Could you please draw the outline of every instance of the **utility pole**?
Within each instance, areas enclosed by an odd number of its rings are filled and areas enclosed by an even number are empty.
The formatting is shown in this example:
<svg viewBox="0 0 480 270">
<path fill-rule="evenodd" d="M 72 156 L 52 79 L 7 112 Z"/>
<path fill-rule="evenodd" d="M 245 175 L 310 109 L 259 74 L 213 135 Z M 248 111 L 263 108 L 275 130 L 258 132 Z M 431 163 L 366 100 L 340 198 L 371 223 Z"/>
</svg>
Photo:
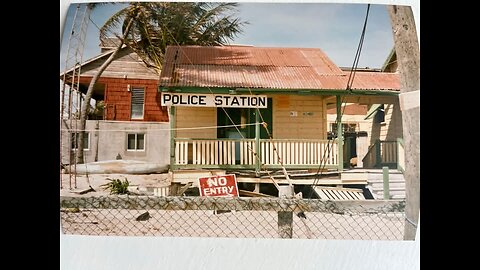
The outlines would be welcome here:
<svg viewBox="0 0 480 270">
<path fill-rule="evenodd" d="M 388 11 L 390 16 L 398 64 L 398 68 L 400 79 L 400 93 L 399 100 L 402 113 L 403 135 L 405 151 L 405 167 L 404 175 L 406 186 L 406 205 L 405 212 L 406 218 L 405 223 L 404 240 L 414 240 L 418 223 L 420 208 L 420 52 L 418 38 L 412 10 L 410 6 L 394 6 L 388 6 Z"/>
</svg>

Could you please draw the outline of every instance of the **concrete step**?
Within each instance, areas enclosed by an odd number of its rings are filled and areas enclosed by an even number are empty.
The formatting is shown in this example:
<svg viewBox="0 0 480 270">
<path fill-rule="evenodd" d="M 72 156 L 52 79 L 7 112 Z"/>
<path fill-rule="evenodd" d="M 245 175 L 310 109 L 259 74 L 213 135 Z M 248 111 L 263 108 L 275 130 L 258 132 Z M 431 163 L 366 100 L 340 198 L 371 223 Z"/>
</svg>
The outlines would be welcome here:
<svg viewBox="0 0 480 270">
<path fill-rule="evenodd" d="M 405 192 L 390 192 L 390 194 L 389 194 L 391 199 L 405 199 L 406 195 L 405 196 Z M 375 199 L 383 199 L 383 192 L 379 192 L 377 193 L 372 193 Z"/>
<path fill-rule="evenodd" d="M 406 181 L 403 179 L 388 179 L 389 183 L 402 183 Z M 383 179 L 376 179 L 372 180 L 370 179 L 369 178 L 368 183 L 383 183 Z"/>
<path fill-rule="evenodd" d="M 405 183 L 404 179 L 389 179 L 389 189 L 390 199 L 405 199 Z M 368 188 L 371 192 L 375 199 L 380 200 L 382 200 L 384 192 L 383 187 L 383 179 L 384 178 L 372 181 L 369 178 L 369 182 L 367 186 Z"/>
<path fill-rule="evenodd" d="M 389 183 L 389 188 L 390 190 L 395 189 L 405 189 L 405 183 Z M 372 187 L 372 189 L 382 189 L 383 191 L 383 183 L 380 183 L 376 184 L 369 184 L 368 186 Z"/>
<path fill-rule="evenodd" d="M 395 189 L 393 190 L 389 190 L 390 194 L 404 194 L 405 192 L 405 190 L 399 189 Z M 383 194 L 384 191 L 382 190 L 376 190 L 370 189 L 371 192 L 377 194 Z"/>
<path fill-rule="evenodd" d="M 383 182 L 383 175 L 368 175 L 368 181 L 375 181 L 382 180 Z M 402 175 L 389 175 L 389 180 L 404 180 L 404 176 Z"/>
<path fill-rule="evenodd" d="M 383 200 L 383 174 L 382 170 L 376 169 L 369 170 L 363 170 L 344 172 L 340 175 L 342 179 L 366 179 L 368 183 L 367 187 L 375 198 L 376 199 Z M 389 170 L 389 193 L 391 199 L 405 199 L 405 180 L 403 175 L 400 171 L 391 169 L 393 170 Z"/>
<path fill-rule="evenodd" d="M 392 189 L 394 190 L 390 190 L 390 191 L 391 194 L 396 193 L 394 194 L 401 193 L 405 193 L 405 190 L 403 189 L 404 190 L 400 189 Z M 384 191 L 383 190 L 379 190 L 375 193 L 382 193 L 382 195 Z"/>
<path fill-rule="evenodd" d="M 383 192 L 383 187 L 376 187 L 368 186 L 369 189 L 375 192 Z M 397 190 L 405 192 L 405 187 L 389 187 L 389 190 L 392 191 Z"/>
<path fill-rule="evenodd" d="M 388 192 L 392 195 L 393 194 L 405 194 L 405 190 L 390 190 L 390 192 Z M 383 192 L 384 194 L 383 189 L 382 191 L 378 191 L 374 193 L 379 194 L 383 196 Z"/>
<path fill-rule="evenodd" d="M 390 193 L 390 199 L 405 199 L 405 194 L 397 193 L 399 194 L 394 194 Z M 378 201 L 378 199 L 382 200 L 383 198 L 383 192 L 382 194 L 378 194 L 374 196 Z"/>
</svg>

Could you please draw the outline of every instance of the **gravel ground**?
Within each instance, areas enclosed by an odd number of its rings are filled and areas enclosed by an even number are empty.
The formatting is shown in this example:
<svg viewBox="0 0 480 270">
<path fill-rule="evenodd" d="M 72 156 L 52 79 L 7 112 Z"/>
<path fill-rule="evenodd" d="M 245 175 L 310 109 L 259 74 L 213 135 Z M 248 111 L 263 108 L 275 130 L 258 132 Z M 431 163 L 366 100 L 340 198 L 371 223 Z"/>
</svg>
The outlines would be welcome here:
<svg viewBox="0 0 480 270">
<path fill-rule="evenodd" d="M 76 213 L 62 211 L 61 215 L 64 233 L 73 234 L 100 235 L 149 236 L 188 237 L 220 237 L 243 238 L 278 238 L 277 212 L 267 211 L 234 211 L 220 214 L 216 214 L 212 211 L 189 210 L 185 211 L 163 210 L 149 210 L 149 218 L 138 222 L 136 218 L 147 211 L 141 210 L 89 209 L 82 209 Z M 329 213 L 308 212 L 305 219 L 293 216 L 293 238 L 336 239 L 379 240 L 403 240 L 403 212 L 395 215 L 345 215 Z"/>
<path fill-rule="evenodd" d="M 278 238 L 278 213 L 273 211 L 233 211 L 219 214 L 211 210 L 188 210 L 184 211 L 164 210 L 149 210 L 147 220 L 136 220 L 140 215 L 145 213 L 145 210 L 107 209 L 60 209 L 63 233 L 70 234 L 96 235 L 153 236 L 178 237 L 220 237 L 243 238 Z M 346 213 L 342 214 L 313 212 L 306 212 L 306 220 L 293 215 L 293 238 L 336 239 L 381 240 L 403 240 L 404 216 L 403 212 L 379 214 L 366 214 Z M 153 195 L 152 187 L 165 187 L 170 185 L 169 174 L 164 174 L 129 175 L 121 174 L 93 174 L 88 176 L 88 181 L 85 175 L 76 176 L 76 189 L 74 177 L 67 174 L 62 175 L 63 187 L 60 191 L 60 196 L 78 196 L 85 197 L 108 196 L 109 192 L 99 186 L 108 183 L 108 179 L 127 179 L 136 191 Z M 82 195 L 78 193 L 89 188 L 89 182 L 94 191 Z"/>
</svg>

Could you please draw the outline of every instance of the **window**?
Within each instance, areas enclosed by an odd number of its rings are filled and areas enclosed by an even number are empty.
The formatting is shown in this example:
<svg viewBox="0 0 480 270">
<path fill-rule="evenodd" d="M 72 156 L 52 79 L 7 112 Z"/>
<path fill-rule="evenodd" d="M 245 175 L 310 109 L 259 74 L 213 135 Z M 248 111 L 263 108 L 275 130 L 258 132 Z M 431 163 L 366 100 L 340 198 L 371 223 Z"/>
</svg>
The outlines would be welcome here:
<svg viewBox="0 0 480 270">
<path fill-rule="evenodd" d="M 356 128 L 357 124 L 355 123 L 342 123 L 343 135 L 345 136 L 348 134 L 352 134 L 356 133 Z M 331 140 L 332 139 L 337 138 L 337 123 L 331 123 L 330 130 L 332 131 L 327 132 L 327 139 Z"/>
<path fill-rule="evenodd" d="M 137 133 L 133 134 L 128 134 L 127 137 L 127 151 L 144 151 L 145 147 L 145 134 Z"/>
<path fill-rule="evenodd" d="M 374 117 L 374 122 L 377 123 L 381 123 L 385 122 L 385 113 L 384 104 L 381 104 L 377 110 L 377 112 Z"/>
<path fill-rule="evenodd" d="M 132 88 L 131 93 L 131 119 L 143 119 L 144 115 L 144 88 Z"/>
<path fill-rule="evenodd" d="M 79 134 L 78 132 L 74 132 L 76 133 L 71 133 L 71 147 L 74 151 L 75 150 L 77 149 Z M 84 150 L 89 150 L 89 133 L 87 132 L 84 133 L 83 142 L 83 146 Z"/>
<path fill-rule="evenodd" d="M 356 128 L 356 124 L 354 123 L 342 123 L 343 133 L 346 133 L 355 132 Z M 332 123 L 331 125 L 331 129 L 332 133 L 336 134 L 337 132 L 337 123 Z"/>
<path fill-rule="evenodd" d="M 365 120 L 372 118 L 373 118 L 373 123 L 381 123 L 385 122 L 385 113 L 384 104 L 372 104 L 366 115 L 364 119 Z"/>
</svg>

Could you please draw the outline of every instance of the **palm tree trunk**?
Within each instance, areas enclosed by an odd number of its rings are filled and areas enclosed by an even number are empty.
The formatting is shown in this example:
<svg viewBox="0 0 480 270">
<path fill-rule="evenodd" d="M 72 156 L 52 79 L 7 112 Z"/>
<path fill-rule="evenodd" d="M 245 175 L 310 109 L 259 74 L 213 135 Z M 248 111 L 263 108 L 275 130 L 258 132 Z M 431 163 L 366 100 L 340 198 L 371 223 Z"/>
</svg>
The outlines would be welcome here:
<svg viewBox="0 0 480 270">
<path fill-rule="evenodd" d="M 115 50 L 106 61 L 102 64 L 97 72 L 90 82 L 85 98 L 84 102 L 81 109 L 80 120 L 80 126 L 78 132 L 79 134 L 77 144 L 76 163 L 81 164 L 84 160 L 84 154 L 83 139 L 85 132 L 86 123 L 87 115 L 87 110 L 90 104 L 91 99 L 93 92 L 94 86 L 104 71 L 110 64 L 118 53 L 124 44 L 124 40 L 129 32 L 135 17 L 131 17 L 122 35 L 122 38 L 119 45 L 117 46 Z"/>
</svg>

